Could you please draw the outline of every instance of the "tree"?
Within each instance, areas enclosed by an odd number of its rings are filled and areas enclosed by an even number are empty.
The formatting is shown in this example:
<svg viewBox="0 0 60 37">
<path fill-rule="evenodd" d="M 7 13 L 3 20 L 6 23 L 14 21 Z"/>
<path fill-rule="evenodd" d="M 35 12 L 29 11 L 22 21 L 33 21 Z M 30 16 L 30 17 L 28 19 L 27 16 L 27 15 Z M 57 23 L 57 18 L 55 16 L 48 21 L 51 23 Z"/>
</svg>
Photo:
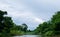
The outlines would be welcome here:
<svg viewBox="0 0 60 37">
<path fill-rule="evenodd" d="M 0 9 L 0 35 L 5 36 L 5 35 L 9 35 L 10 34 L 10 30 L 13 26 L 14 25 L 12 20 L 11 17 L 5 16 L 3 15 L 7 15 L 7 12 L 5 11 L 1 11 Z"/>
<path fill-rule="evenodd" d="M 51 20 L 54 27 L 55 33 L 56 34 L 60 34 L 60 11 L 59 11 L 54 15 L 53 16 Z"/>
<path fill-rule="evenodd" d="M 26 32 L 28 27 L 28 26 L 24 23 L 23 25 L 22 23 L 23 31 Z"/>
<path fill-rule="evenodd" d="M 4 28 L 3 26 L 5 25 L 3 23 L 4 19 L 4 15 L 8 14 L 7 13 L 6 11 L 1 11 L 0 9 L 0 34 Z"/>
<path fill-rule="evenodd" d="M 48 21 L 41 24 L 39 24 L 39 25 L 36 29 L 35 31 L 38 33 L 40 33 L 44 35 L 56 35 L 60 34 L 60 11 L 56 12 L 58 13 L 54 13 L 56 14 L 52 16 L 54 17 L 50 18 L 52 19 Z"/>
<path fill-rule="evenodd" d="M 10 29 L 14 26 L 14 24 L 11 18 L 11 17 L 4 17 L 4 23 L 3 21 L 4 26 L 4 30 L 7 30 L 6 33 L 10 33 Z"/>
</svg>

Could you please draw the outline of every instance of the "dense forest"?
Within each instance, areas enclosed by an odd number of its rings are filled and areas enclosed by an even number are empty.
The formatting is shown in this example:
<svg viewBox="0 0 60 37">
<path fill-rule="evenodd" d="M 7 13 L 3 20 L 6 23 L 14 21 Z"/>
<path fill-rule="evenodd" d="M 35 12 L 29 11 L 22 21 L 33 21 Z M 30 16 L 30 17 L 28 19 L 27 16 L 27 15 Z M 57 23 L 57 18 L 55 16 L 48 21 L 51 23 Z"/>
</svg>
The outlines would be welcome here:
<svg viewBox="0 0 60 37">
<path fill-rule="evenodd" d="M 21 25 L 16 25 L 13 21 L 11 17 L 5 15 L 9 14 L 5 11 L 1 11 L 0 9 L 0 36 L 2 37 L 7 36 L 20 35 L 26 34 L 28 32 L 32 32 L 37 35 L 37 34 L 41 35 L 45 35 L 49 36 L 54 35 L 60 35 L 60 11 L 56 12 L 49 21 L 45 22 L 44 21 L 41 25 L 40 23 L 39 26 L 33 31 L 27 30 L 28 26 L 24 23 Z"/>
<path fill-rule="evenodd" d="M 34 30 L 35 34 L 40 34 L 49 36 L 56 35 L 60 35 L 60 11 L 59 11 L 55 13 L 49 21 L 45 22 L 44 21 L 41 25 L 40 23 L 39 26 Z"/>
<path fill-rule="evenodd" d="M 0 35 L 1 37 L 8 36 L 19 35 L 26 34 L 24 33 L 28 31 L 27 30 L 28 26 L 24 23 L 21 25 L 16 25 L 13 21 L 11 17 L 7 16 L 7 12 L 5 11 L 1 11 L 0 9 Z"/>
</svg>

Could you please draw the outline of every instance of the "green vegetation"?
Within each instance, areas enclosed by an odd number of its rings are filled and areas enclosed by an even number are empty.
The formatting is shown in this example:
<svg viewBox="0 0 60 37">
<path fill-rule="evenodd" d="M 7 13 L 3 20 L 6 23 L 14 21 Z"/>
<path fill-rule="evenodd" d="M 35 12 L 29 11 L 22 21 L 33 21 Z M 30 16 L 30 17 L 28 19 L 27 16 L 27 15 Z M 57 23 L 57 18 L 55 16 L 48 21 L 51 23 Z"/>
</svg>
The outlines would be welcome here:
<svg viewBox="0 0 60 37">
<path fill-rule="evenodd" d="M 45 35 L 49 36 L 54 35 L 60 35 L 60 11 L 59 11 L 54 15 L 52 16 L 54 17 L 50 18 L 52 19 L 46 22 L 42 22 L 44 23 L 40 24 L 39 25 L 34 31 L 28 30 L 27 29 L 28 27 L 25 23 L 21 25 L 16 25 L 13 21 L 11 17 L 7 16 L 6 17 L 7 13 L 6 11 L 1 11 L 0 9 L 0 35 L 1 37 L 8 36 L 18 35 L 29 34 L 34 34 Z"/>
<path fill-rule="evenodd" d="M 11 17 L 6 16 L 7 14 L 7 12 L 5 11 L 1 11 L 0 9 L 0 35 L 1 37 L 14 35 L 21 35 L 26 34 L 24 33 L 28 31 L 27 30 L 28 26 L 25 24 L 20 25 L 16 25 L 13 21 Z"/>
<path fill-rule="evenodd" d="M 58 13 L 54 13 L 56 14 L 52 16 L 54 17 L 50 18 L 52 19 L 48 21 L 41 24 L 39 24 L 39 26 L 34 30 L 35 34 L 40 34 L 49 36 L 54 35 L 60 35 L 60 11 L 56 12 Z"/>
</svg>

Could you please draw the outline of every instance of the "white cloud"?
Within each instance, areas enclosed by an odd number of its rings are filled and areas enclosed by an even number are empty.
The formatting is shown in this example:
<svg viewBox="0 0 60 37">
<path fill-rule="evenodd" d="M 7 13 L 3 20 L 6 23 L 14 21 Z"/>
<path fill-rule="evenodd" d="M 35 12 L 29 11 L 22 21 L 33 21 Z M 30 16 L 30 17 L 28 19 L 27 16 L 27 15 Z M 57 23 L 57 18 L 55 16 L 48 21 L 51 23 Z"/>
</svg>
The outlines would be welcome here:
<svg viewBox="0 0 60 37">
<path fill-rule="evenodd" d="M 49 4 L 53 3 L 60 2 L 60 0 L 33 0 L 36 1 L 38 3 L 44 3 L 46 4 L 51 3 Z"/>
<path fill-rule="evenodd" d="M 27 20 L 28 18 L 29 20 L 30 21 L 40 23 L 43 23 L 45 21 L 40 18 L 36 17 L 35 17 L 33 13 L 29 11 L 27 11 L 23 13 L 24 12 L 21 13 L 17 11 L 18 12 L 15 12 L 9 13 L 9 16 L 13 17 L 15 19 L 16 18 L 20 18 L 18 19 L 23 18 L 24 21 L 24 18 L 26 22 Z M 34 21 L 32 21 L 32 20 L 33 20 Z"/>
<path fill-rule="evenodd" d="M 9 5 L 2 2 L 0 2 L 0 10 L 8 10 L 6 9 L 10 6 Z"/>
<path fill-rule="evenodd" d="M 34 18 L 35 21 L 39 23 L 43 23 L 45 21 L 43 19 L 39 18 Z"/>
</svg>

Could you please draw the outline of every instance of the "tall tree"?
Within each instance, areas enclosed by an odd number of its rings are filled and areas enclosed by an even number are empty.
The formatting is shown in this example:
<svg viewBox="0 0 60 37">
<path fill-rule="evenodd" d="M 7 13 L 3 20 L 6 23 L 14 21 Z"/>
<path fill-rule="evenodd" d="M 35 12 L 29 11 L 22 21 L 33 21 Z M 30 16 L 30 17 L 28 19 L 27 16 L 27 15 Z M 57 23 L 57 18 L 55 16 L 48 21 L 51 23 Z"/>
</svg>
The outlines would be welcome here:
<svg viewBox="0 0 60 37">
<path fill-rule="evenodd" d="M 54 14 L 51 20 L 52 22 L 52 23 L 55 28 L 53 29 L 55 29 L 55 33 L 58 34 L 60 34 L 60 12 L 59 10 L 56 14 L 55 12 L 55 16 Z"/>
<path fill-rule="evenodd" d="M 26 32 L 28 27 L 25 23 L 23 25 L 22 23 L 23 31 L 25 31 Z"/>
<path fill-rule="evenodd" d="M 4 17 L 4 24 L 3 22 L 4 26 L 4 30 L 8 30 L 5 32 L 9 33 L 11 28 L 15 25 L 14 24 L 11 18 L 12 17 Z"/>
<path fill-rule="evenodd" d="M 3 15 L 7 15 L 7 12 L 5 11 L 1 11 L 0 9 L 0 35 L 9 35 L 10 31 L 10 30 L 13 26 L 14 24 L 11 18 L 12 17 L 5 16 Z"/>
<path fill-rule="evenodd" d="M 3 23 L 4 19 L 4 15 L 8 14 L 7 13 L 6 11 L 1 11 L 0 9 L 0 34 L 4 28 L 3 25 L 4 27 Z"/>
</svg>

